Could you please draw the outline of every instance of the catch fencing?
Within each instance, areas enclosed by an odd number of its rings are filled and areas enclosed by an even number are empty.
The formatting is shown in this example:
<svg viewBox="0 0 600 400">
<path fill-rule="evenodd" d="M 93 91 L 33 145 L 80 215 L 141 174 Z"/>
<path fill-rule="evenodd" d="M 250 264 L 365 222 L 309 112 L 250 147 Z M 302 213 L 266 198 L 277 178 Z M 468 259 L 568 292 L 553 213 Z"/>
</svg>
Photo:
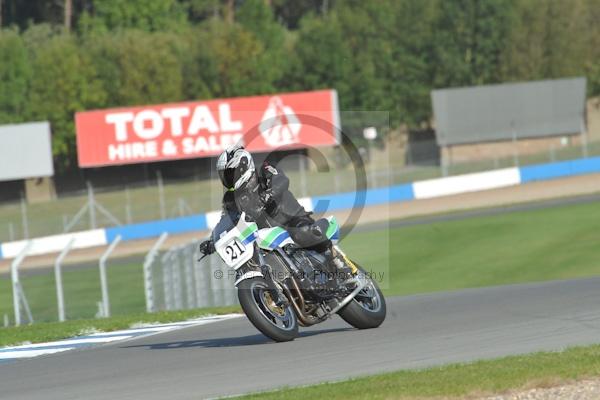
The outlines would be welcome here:
<svg viewBox="0 0 600 400">
<path fill-rule="evenodd" d="M 234 283 L 235 271 L 226 266 L 216 254 L 200 259 L 199 246 L 199 241 L 195 240 L 181 245 L 174 246 L 159 255 L 156 247 L 148 254 L 144 268 L 144 273 L 146 304 L 146 312 L 153 312 L 165 310 L 171 311 L 175 310 L 227 306 L 238 304 Z"/>
<path fill-rule="evenodd" d="M 42 203 L 30 204 L 25 201 L 0 203 L 0 243 L 10 242 L 44 236 L 110 227 L 196 215 L 220 209 L 222 196 L 222 187 L 218 179 L 204 179 L 194 176 L 183 179 L 166 179 L 158 172 L 143 184 L 103 188 L 95 186 L 91 180 L 83 191 L 60 195 L 58 199 Z M 600 141 L 580 143 L 573 143 L 569 140 L 563 146 L 558 139 L 545 145 L 538 145 L 535 153 L 526 152 L 523 146 L 507 143 L 503 154 L 492 153 L 477 161 L 460 161 L 456 153 L 452 153 L 442 161 L 435 141 L 422 141 L 383 148 L 366 146 L 361 153 L 364 159 L 367 184 L 369 188 L 378 188 L 434 178 L 559 161 L 600 155 Z M 326 158 L 330 165 L 326 170 L 317 171 L 307 158 L 295 155 L 288 158 L 283 168 L 290 179 L 292 191 L 299 197 L 311 197 L 356 190 L 356 173 L 343 151 L 330 149 L 331 154 L 327 154 Z"/>
<path fill-rule="evenodd" d="M 199 240 L 161 250 L 168 236 L 165 232 L 158 239 L 143 259 L 139 256 L 113 258 L 113 254 L 119 247 L 122 238 L 117 235 L 97 261 L 79 263 L 75 266 L 64 265 L 73 247 L 74 239 L 69 242 L 55 260 L 52 268 L 23 268 L 23 263 L 34 247 L 34 241 L 29 241 L 19 254 L 11 262 L 10 274 L 0 277 L 0 291 L 13 295 L 4 298 L 12 303 L 0 303 L 0 310 L 4 326 L 84 318 L 105 318 L 115 315 L 128 315 L 143 312 L 169 311 L 210 307 L 230 306 L 238 304 L 235 286 L 235 271 L 225 266 L 216 253 L 199 261 Z"/>
</svg>

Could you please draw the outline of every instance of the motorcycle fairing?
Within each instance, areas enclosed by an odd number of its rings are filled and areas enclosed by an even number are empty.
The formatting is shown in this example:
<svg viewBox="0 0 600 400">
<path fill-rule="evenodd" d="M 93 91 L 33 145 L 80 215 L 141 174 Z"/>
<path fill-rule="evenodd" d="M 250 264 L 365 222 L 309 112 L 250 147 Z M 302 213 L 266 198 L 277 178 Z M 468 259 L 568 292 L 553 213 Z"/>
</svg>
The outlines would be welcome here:
<svg viewBox="0 0 600 400">
<path fill-rule="evenodd" d="M 326 233 L 327 238 L 331 240 L 333 243 L 337 243 L 339 240 L 340 234 L 340 230 L 339 225 L 335 216 L 331 216 L 327 218 L 327 219 L 329 223 Z"/>
<path fill-rule="evenodd" d="M 236 270 L 250 260 L 254 254 L 254 249 L 253 242 L 256 241 L 258 228 L 256 223 L 245 221 L 245 213 L 242 213 L 236 226 L 223 235 L 215 244 L 215 248 L 217 252 L 226 265 Z"/>
<path fill-rule="evenodd" d="M 279 247 L 282 247 L 288 244 L 293 244 L 294 242 L 287 231 L 280 227 L 274 227 L 268 228 L 261 229 L 257 232 L 258 236 L 258 244 L 260 248 L 267 250 L 273 250 Z"/>
</svg>

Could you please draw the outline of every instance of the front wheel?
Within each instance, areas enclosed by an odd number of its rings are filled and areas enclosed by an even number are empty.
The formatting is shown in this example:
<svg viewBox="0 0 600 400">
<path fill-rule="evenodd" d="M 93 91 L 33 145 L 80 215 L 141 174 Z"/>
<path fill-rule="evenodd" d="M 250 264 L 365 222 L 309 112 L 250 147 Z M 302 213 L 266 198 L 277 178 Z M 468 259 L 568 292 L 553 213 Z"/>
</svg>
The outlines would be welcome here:
<svg viewBox="0 0 600 400">
<path fill-rule="evenodd" d="M 375 328 L 382 324 L 386 316 L 386 304 L 385 299 L 381 291 L 376 282 L 367 276 L 368 284 L 355 296 L 356 297 L 337 313 L 342 319 L 354 327 L 360 329 L 364 329 Z M 361 267 L 360 273 L 364 273 Z"/>
<path fill-rule="evenodd" d="M 276 306 L 271 296 L 267 282 L 262 278 L 257 277 L 241 281 L 238 286 L 238 298 L 244 312 L 253 325 L 266 336 L 278 342 L 290 341 L 298 336 L 298 322 L 295 314 L 289 305 L 284 308 Z"/>
</svg>

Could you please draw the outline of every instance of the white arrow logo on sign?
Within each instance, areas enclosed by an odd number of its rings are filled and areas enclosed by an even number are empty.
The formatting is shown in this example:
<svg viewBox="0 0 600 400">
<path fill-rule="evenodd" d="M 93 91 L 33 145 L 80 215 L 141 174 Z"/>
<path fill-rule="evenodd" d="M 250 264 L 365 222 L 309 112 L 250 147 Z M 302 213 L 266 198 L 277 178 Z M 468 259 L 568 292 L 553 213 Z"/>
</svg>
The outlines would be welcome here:
<svg viewBox="0 0 600 400">
<path fill-rule="evenodd" d="M 269 104 L 262 118 L 259 129 L 268 146 L 275 147 L 297 143 L 299 142 L 299 135 L 302 125 L 291 107 L 284 105 L 280 97 L 274 97 L 270 99 Z"/>
</svg>

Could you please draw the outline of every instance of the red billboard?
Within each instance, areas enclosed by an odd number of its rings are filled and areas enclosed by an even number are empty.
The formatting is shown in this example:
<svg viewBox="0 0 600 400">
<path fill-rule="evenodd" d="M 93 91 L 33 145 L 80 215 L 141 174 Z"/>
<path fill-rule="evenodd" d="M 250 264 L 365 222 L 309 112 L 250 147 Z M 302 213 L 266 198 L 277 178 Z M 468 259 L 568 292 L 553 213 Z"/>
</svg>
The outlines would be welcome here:
<svg viewBox="0 0 600 400">
<path fill-rule="evenodd" d="M 339 112 L 337 101 L 337 93 L 333 90 L 318 91 L 166 104 L 80 112 L 75 115 L 79 167 L 94 167 L 215 156 L 230 145 L 242 141 L 249 151 L 260 152 L 306 147 L 330 146 L 338 143 Z"/>
</svg>

